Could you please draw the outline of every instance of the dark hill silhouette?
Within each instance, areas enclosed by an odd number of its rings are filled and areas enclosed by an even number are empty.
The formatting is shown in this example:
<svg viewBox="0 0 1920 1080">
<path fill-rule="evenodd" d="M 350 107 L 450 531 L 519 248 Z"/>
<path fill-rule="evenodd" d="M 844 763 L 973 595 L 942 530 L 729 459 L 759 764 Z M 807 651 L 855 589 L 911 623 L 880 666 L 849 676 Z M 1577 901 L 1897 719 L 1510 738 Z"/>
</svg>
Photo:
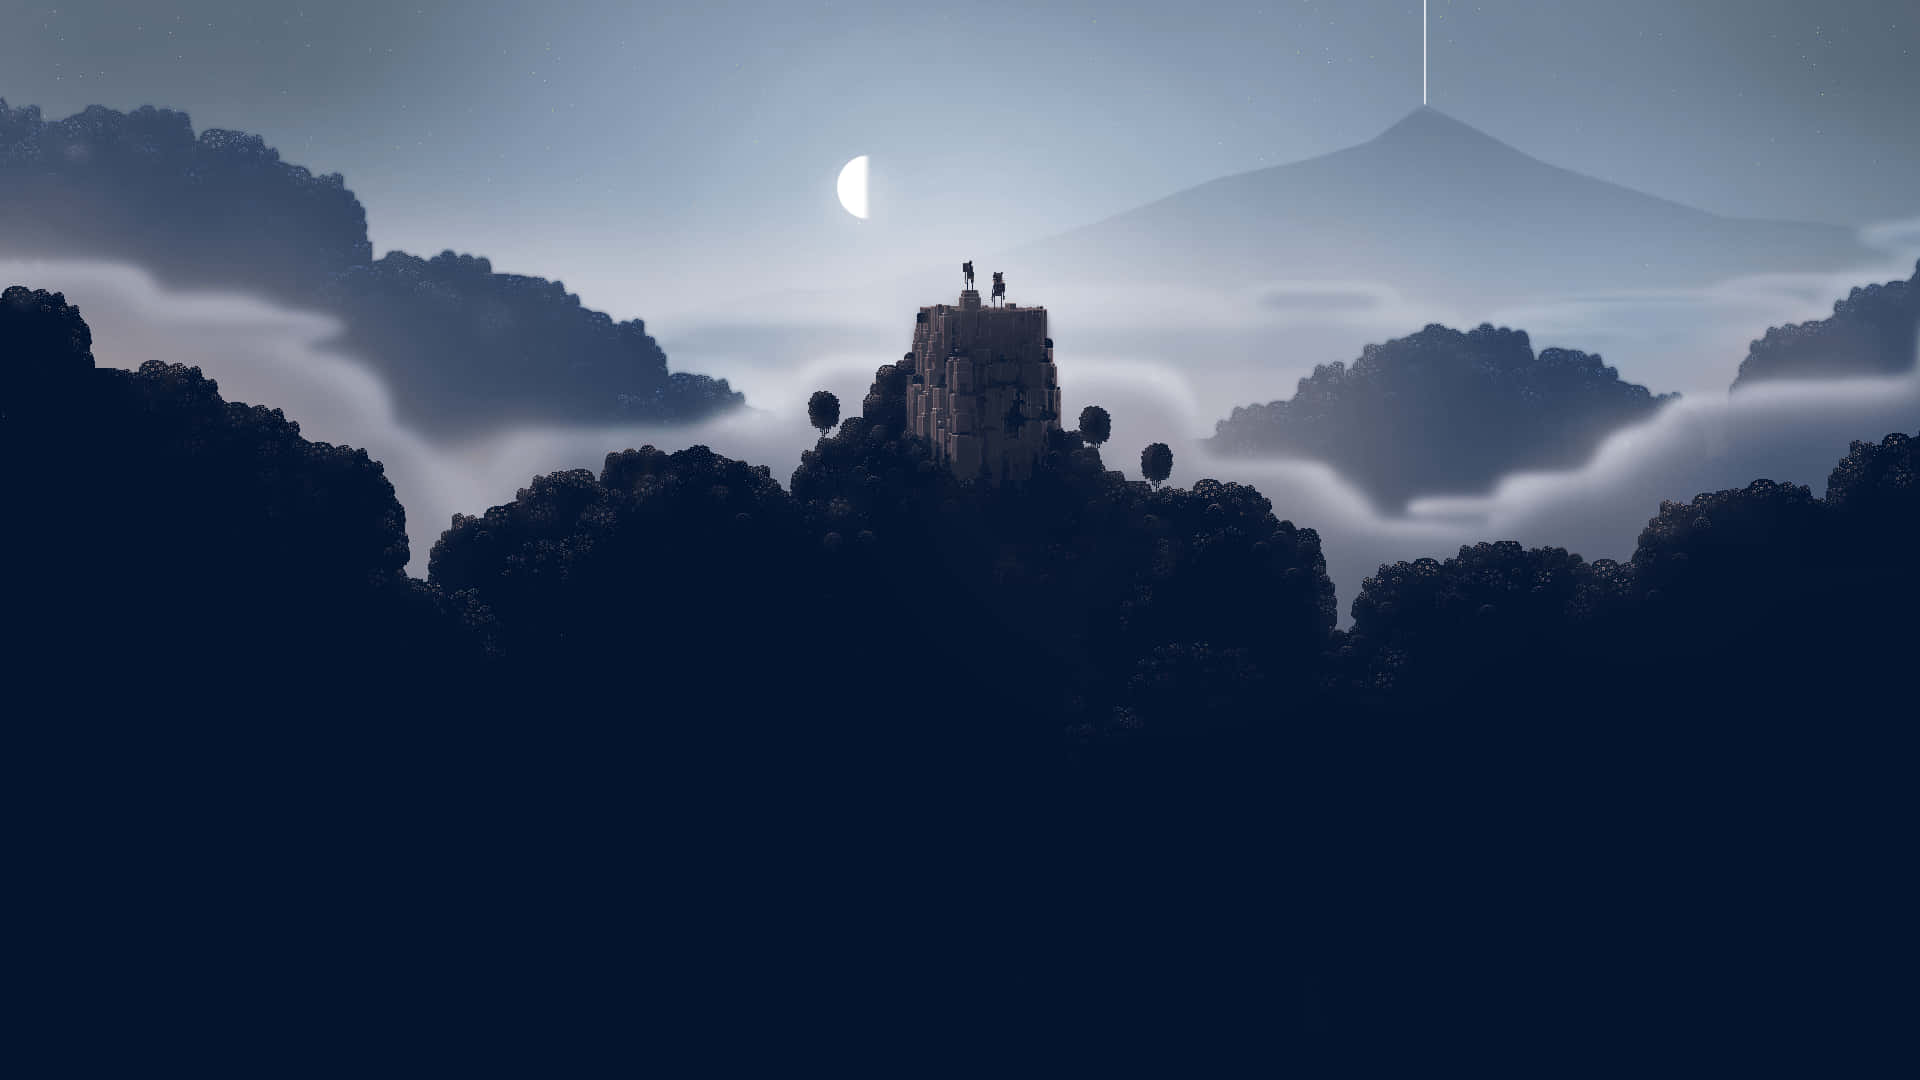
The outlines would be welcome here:
<svg viewBox="0 0 1920 1080">
<path fill-rule="evenodd" d="M 0 301 L 0 453 L 16 521 L 40 526 L 6 529 L 5 561 L 15 582 L 10 605 L 18 624 L 35 628 L 15 657 L 50 680 L 71 679 L 72 705 L 101 708 L 148 691 L 146 679 L 181 679 L 211 663 L 235 701 L 297 683 L 309 689 L 284 709 L 340 707 L 342 699 L 390 700 L 423 688 L 397 671 L 393 656 L 404 650 L 427 670 L 468 648 L 444 598 L 404 575 L 408 554 L 403 512 L 380 466 L 360 450 L 307 441 L 279 410 L 225 402 L 198 369 L 149 361 L 134 372 L 94 366 L 89 329 L 62 295 L 10 287 Z M 117 669 L 116 679 L 72 678 L 100 661 Z"/>
<path fill-rule="evenodd" d="M 1610 1013 L 1642 1048 L 1699 1059 L 1764 1053 L 1759 1070 L 1817 1068 L 1835 1044 L 1805 1034 L 1851 1028 L 1861 1016 L 1886 1017 L 1896 966 L 1841 959 L 1886 950 L 1912 955 L 1895 929 L 1915 890 L 1887 876 L 1876 852 L 1903 842 L 1918 806 L 1908 778 L 1920 744 L 1909 721 L 1919 573 L 1910 542 L 1920 524 L 1919 439 L 1893 434 L 1878 444 L 1855 443 L 1818 500 L 1806 488 L 1764 482 L 1663 505 L 1626 564 L 1507 543 L 1462 547 L 1457 557 L 1383 566 L 1354 601 L 1354 629 L 1339 635 L 1328 675 L 1350 724 L 1387 720 L 1418 731 L 1375 777 L 1413 805 L 1446 806 L 1430 824 L 1408 823 L 1371 856 L 1407 865 L 1406 887 L 1430 870 L 1508 886 L 1408 909 L 1376 904 L 1378 930 L 1336 968 L 1357 973 L 1403 964 L 1410 980 L 1389 991 L 1358 974 L 1335 981 L 1362 1016 L 1395 1001 L 1451 1002 L 1410 1018 L 1403 1032 L 1446 1057 L 1498 1042 L 1491 1027 L 1462 1040 L 1471 1000 L 1507 1002 L 1499 1026 L 1551 1047 L 1580 1037 L 1587 1016 Z M 1544 984 L 1576 970 L 1550 1000 L 1498 988 Z M 1489 937 L 1540 942 L 1540 951 L 1479 948 Z M 1842 1051 L 1868 1071 L 1879 1048 Z M 1838 996 L 1802 995 L 1797 986 L 1834 986 Z M 1646 887 L 1669 899 L 1643 905 Z"/>
<path fill-rule="evenodd" d="M 473 597 L 496 620 L 495 643 L 534 693 L 556 666 L 571 663 L 606 671 L 641 656 L 672 677 L 649 689 L 656 704 L 697 713 L 702 695 L 723 682 L 741 714 L 771 719 L 786 734 L 793 689 L 846 656 L 900 656 L 902 634 L 978 643 L 993 656 L 1018 658 L 1001 669 L 982 659 L 866 664 L 859 675 L 859 701 L 837 721 L 861 726 L 886 720 L 885 700 L 907 700 L 921 723 L 957 723 L 954 733 L 1052 744 L 1069 728 L 1086 736 L 1111 727 L 1137 666 L 1165 647 L 1204 641 L 1261 663 L 1269 686 L 1305 690 L 1336 613 L 1317 533 L 1274 518 L 1271 504 L 1250 487 L 1213 481 L 1158 491 L 1105 470 L 1096 451 L 1071 433 L 1058 433 L 1049 470 L 1026 488 L 1002 489 L 959 482 L 932 462 L 923 444 L 874 419 L 902 409 L 904 384 L 889 365 L 878 374 L 863 409 L 804 455 L 787 494 L 764 471 L 696 447 L 669 455 L 650 447 L 609 455 L 600 478 L 579 470 L 537 478 L 510 503 L 455 522 L 433 550 L 430 579 L 438 589 Z M 1162 712 L 1125 721 L 1127 731 L 1149 724 L 1180 731 L 1184 718 Z M 979 676 L 942 679 L 927 674 L 948 661 Z M 742 662 L 759 672 L 750 683 L 730 678 Z M 640 610 L 675 612 L 670 619 L 635 618 Z"/>
<path fill-rule="evenodd" d="M 665 355 L 638 319 L 619 322 L 584 306 L 557 281 L 493 272 L 488 261 L 446 252 L 430 260 L 394 251 L 374 261 L 363 208 L 338 173 L 320 176 L 286 162 L 258 136 L 213 128 L 195 136 L 187 114 L 148 107 L 125 113 L 97 106 L 60 121 L 44 121 L 36 107 L 10 108 L 0 102 L 0 254 L 117 259 L 145 266 L 170 286 L 229 288 L 339 315 L 347 328 L 345 344 L 375 367 L 394 390 L 396 409 L 409 424 L 437 435 L 457 435 L 509 422 L 692 421 L 744 402 L 723 380 L 668 371 Z"/>
<path fill-rule="evenodd" d="M 445 251 L 429 260 L 395 251 L 366 266 L 353 266 L 331 276 L 319 292 L 322 304 L 344 315 L 344 345 L 359 355 L 389 359 L 379 365 L 404 418 L 413 426 L 448 435 L 524 420 L 564 423 L 696 420 L 745 403 L 724 379 L 667 370 L 667 357 L 639 319 L 620 321 L 585 307 L 557 281 L 493 271 L 489 260 Z"/>
<path fill-rule="evenodd" d="M 1336 632 L 1317 534 L 1281 520 L 1253 488 L 1210 481 L 1159 491 L 1111 472 L 1077 434 L 1061 433 L 1026 489 L 958 483 L 899 428 L 901 373 L 882 367 L 860 410 L 805 456 L 787 494 L 760 468 L 699 449 L 610 453 L 602 471 L 541 476 L 509 504 L 458 520 L 435 548 L 432 584 L 404 581 L 400 507 L 364 453 L 308 442 L 276 411 L 227 403 L 191 368 L 96 369 L 80 315 L 57 296 L 17 288 L 0 297 L 0 449 L 8 492 L 10 694 L 24 937 L 10 957 L 79 1070 L 116 1048 L 235 1076 L 378 1059 L 588 1073 L 632 1058 L 637 1014 L 650 1060 L 714 1065 L 871 1045 L 877 1030 L 926 1046 L 1068 1042 L 1077 1062 L 1173 1041 L 1178 1059 L 1333 1075 L 1618 1073 L 1654 1060 L 1758 1074 L 1869 1074 L 1905 1047 L 1916 885 L 1900 860 L 1918 818 L 1911 711 L 1920 439 L 1855 443 L 1825 494 L 1765 482 L 1664 505 L 1624 564 L 1499 542 L 1382 569 L 1355 599 L 1353 631 Z"/>
<path fill-rule="evenodd" d="M 1835 302 L 1833 315 L 1826 319 L 1771 328 L 1750 346 L 1732 389 L 1768 381 L 1842 378 L 1852 376 L 1891 376 L 1912 371 L 1920 354 L 1920 266 L 1917 262 L 1913 279 L 1853 288 L 1847 297 Z"/>
<path fill-rule="evenodd" d="M 1673 716 L 1716 700 L 1787 722 L 1802 706 L 1868 716 L 1898 700 L 1912 643 L 1911 613 L 1920 593 L 1920 570 L 1905 550 L 1920 523 L 1920 440 L 1897 432 L 1877 443 L 1855 442 L 1831 474 L 1824 500 L 1802 486 L 1757 480 L 1745 488 L 1702 494 L 1687 502 L 1665 502 L 1642 533 L 1630 562 L 1587 561 L 1558 549 L 1526 550 L 1511 542 L 1463 547 L 1455 560 L 1425 559 L 1382 567 L 1353 601 L 1354 629 L 1338 637 L 1345 679 L 1411 708 L 1437 708 L 1447 701 L 1468 712 L 1520 707 L 1549 686 L 1579 686 L 1580 708 L 1610 709 L 1616 695 L 1653 695 L 1658 713 Z M 1598 649 L 1609 655 L 1604 679 L 1586 667 Z"/>
<path fill-rule="evenodd" d="M 1210 446 L 1221 454 L 1304 458 L 1329 463 L 1381 505 L 1396 510 L 1418 494 L 1484 492 L 1509 471 L 1577 467 L 1615 430 L 1646 419 L 1678 395 L 1651 395 L 1645 387 L 1625 382 L 1595 354 L 1551 348 L 1534 353 L 1526 332 L 1486 326 L 1464 333 L 1435 324 L 1411 336 L 1368 347 L 1350 368 L 1341 362 L 1317 366 L 1290 400 L 1236 408 L 1229 418 L 1218 422 Z"/>
<path fill-rule="evenodd" d="M 1039 273 L 1060 281 L 1072 277 L 1106 281 L 1123 272 L 1137 287 L 1142 275 L 1181 286 L 1248 288 L 1275 281 L 1349 280 L 1389 284 L 1412 294 L 1459 300 L 1496 300 L 1581 289 L 1694 285 L 1742 273 L 1846 266 L 1872 257 L 1847 230 L 1834 226 L 1726 218 L 1546 164 L 1437 110 L 1423 106 L 1369 142 L 1320 157 L 1217 179 L 1024 249 Z"/>
<path fill-rule="evenodd" d="M 0 249 L 8 253 L 121 259 L 147 266 L 177 286 L 247 287 L 280 299 L 303 301 L 328 274 L 373 261 L 364 210 L 338 173 L 317 176 L 284 160 L 257 135 L 211 128 L 196 136 L 187 113 L 146 107 L 123 113 L 97 105 L 62 120 L 44 122 L 37 107 L 10 108 L 0 99 L 0 171 L 8 197 L 0 203 Z"/>
</svg>

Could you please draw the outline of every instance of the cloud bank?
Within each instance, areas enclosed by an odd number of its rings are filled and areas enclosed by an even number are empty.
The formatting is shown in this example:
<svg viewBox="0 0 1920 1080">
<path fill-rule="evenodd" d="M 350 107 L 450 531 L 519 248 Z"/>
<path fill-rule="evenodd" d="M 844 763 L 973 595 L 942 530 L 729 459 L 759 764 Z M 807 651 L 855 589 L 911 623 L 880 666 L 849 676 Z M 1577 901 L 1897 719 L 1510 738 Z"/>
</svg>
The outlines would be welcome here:
<svg viewBox="0 0 1920 1080">
<path fill-rule="evenodd" d="M 1920 429 L 1920 378 L 1765 386 L 1739 395 L 1700 393 L 1607 440 L 1588 464 L 1565 472 L 1509 476 L 1486 498 L 1417 500 L 1402 517 L 1382 515 L 1330 468 L 1305 462 L 1212 460 L 1201 449 L 1223 396 L 1259 397 L 1250 372 L 1229 375 L 1126 356 L 1063 352 L 1066 416 L 1099 403 L 1114 415 L 1107 462 L 1134 475 L 1141 445 L 1164 440 L 1175 449 L 1174 484 L 1189 485 L 1205 476 L 1254 484 L 1272 500 L 1277 515 L 1320 532 L 1343 614 L 1366 576 L 1384 562 L 1452 554 L 1461 544 L 1502 539 L 1568 548 L 1590 558 L 1625 558 L 1661 501 L 1768 479 L 1811 485 L 1817 494 L 1852 440 Z M 458 442 L 435 442 L 398 420 L 384 385 L 368 366 L 325 345 L 336 328 L 333 320 L 238 296 L 167 291 L 141 271 L 106 263 L 0 260 L 0 280 L 65 291 L 93 327 L 99 364 L 133 369 L 149 358 L 201 366 L 230 399 L 282 408 L 312 438 L 364 447 L 385 466 L 406 512 L 413 573 L 423 574 L 427 552 L 456 512 L 472 514 L 508 500 L 534 476 L 564 468 L 599 468 L 607 452 L 651 444 L 670 451 L 701 443 L 731 457 L 769 466 L 783 485 L 815 436 L 806 421 L 805 402 L 812 390 L 831 389 L 844 402 L 859 402 L 874 369 L 894 352 L 808 350 L 790 358 L 740 357 L 724 371 L 766 407 L 691 426 L 520 427 Z M 1774 295 L 1798 298 L 1817 309 L 1833 294 L 1773 283 Z M 1696 361 L 1729 377 L 1741 354 L 1734 352 Z M 1769 324 L 1764 317 L 1749 323 L 1749 339 Z M 1264 373 L 1260 385 L 1279 385 L 1277 375 Z"/>
</svg>

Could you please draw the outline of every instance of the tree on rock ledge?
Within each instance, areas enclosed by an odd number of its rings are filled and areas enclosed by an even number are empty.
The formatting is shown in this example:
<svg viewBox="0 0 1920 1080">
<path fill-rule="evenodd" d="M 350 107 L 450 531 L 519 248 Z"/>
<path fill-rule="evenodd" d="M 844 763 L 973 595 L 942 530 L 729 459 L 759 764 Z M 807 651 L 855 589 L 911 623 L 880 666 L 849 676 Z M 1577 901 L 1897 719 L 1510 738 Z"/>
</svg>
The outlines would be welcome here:
<svg viewBox="0 0 1920 1080">
<path fill-rule="evenodd" d="M 1079 434 L 1087 443 L 1096 447 L 1106 442 L 1111 437 L 1111 418 L 1106 409 L 1096 405 L 1089 405 L 1082 410 L 1079 417 Z"/>
</svg>

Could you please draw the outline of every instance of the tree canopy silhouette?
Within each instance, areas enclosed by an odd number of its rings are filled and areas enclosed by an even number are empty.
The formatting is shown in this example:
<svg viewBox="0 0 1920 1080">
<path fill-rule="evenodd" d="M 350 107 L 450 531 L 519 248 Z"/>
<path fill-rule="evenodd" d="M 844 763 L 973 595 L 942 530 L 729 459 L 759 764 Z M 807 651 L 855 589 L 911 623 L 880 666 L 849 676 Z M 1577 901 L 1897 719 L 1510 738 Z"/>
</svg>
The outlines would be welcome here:
<svg viewBox="0 0 1920 1080">
<path fill-rule="evenodd" d="M 84 321 L 59 295 L 13 288 L 0 297 L 0 460 L 15 508 L 4 542 L 31 752 L 33 830 L 65 854 L 32 921 L 59 943 L 54 972 L 163 973 L 137 1010 L 158 1024 L 216 1011 L 272 1030 L 338 1002 L 402 1016 L 435 1058 L 481 1021 L 559 1029 L 627 994 L 678 1026 L 749 1017 L 967 1015 L 968 1004 L 1217 1032 L 1225 1053 L 1328 1054 L 1346 1070 L 1390 1075 L 1497 1054 L 1526 1076 L 1569 1059 L 1643 1060 L 1654 1052 L 1815 1072 L 1885 1059 L 1862 1017 L 1895 1019 L 1908 966 L 1889 954 L 1917 898 L 1898 860 L 1916 819 L 1911 691 L 1920 465 L 1912 436 L 1854 443 L 1821 497 L 1770 481 L 1663 504 L 1624 563 L 1499 541 L 1380 569 L 1353 601 L 1353 628 L 1338 632 L 1318 534 L 1283 519 L 1256 489 L 1205 478 L 1182 490 L 1126 480 L 1077 432 L 1056 431 L 1030 483 L 1004 487 L 957 479 L 897 424 L 905 379 L 883 365 L 856 415 L 805 453 L 784 491 L 768 471 L 700 448 L 611 452 L 601 468 L 537 476 L 507 504 L 455 519 L 432 551 L 429 583 L 408 581 L 401 507 L 364 452 L 310 442 L 278 411 L 229 403 L 193 368 L 98 369 Z"/>
<path fill-rule="evenodd" d="M 1795 701 L 1873 710 L 1899 693 L 1893 658 L 1910 641 L 1902 606 L 1913 598 L 1920 571 L 1902 545 L 1920 524 L 1920 485 L 1914 484 L 1913 439 L 1896 433 L 1877 444 L 1856 442 L 1831 475 L 1825 500 L 1803 487 L 1766 481 L 1662 504 L 1628 562 L 1587 561 L 1556 548 L 1526 550 L 1511 542 L 1463 547 L 1456 558 L 1393 564 L 1367 580 L 1353 604 L 1354 626 L 1336 642 L 1338 680 L 1363 697 L 1421 711 L 1447 707 L 1480 712 L 1525 708 L 1527 702 L 1564 697 L 1561 708 L 1603 714 L 1649 696 L 1663 700 L 1663 712 L 1706 703 L 1748 715 L 1783 715 Z M 1784 677 L 1782 673 L 1826 666 L 1853 672 L 1843 685 Z M 1605 653 L 1611 674 L 1598 677 L 1590 658 Z"/>
<path fill-rule="evenodd" d="M 1111 436 L 1111 416 L 1105 409 L 1096 405 L 1090 405 L 1083 408 L 1078 419 L 1078 431 L 1082 438 L 1089 444 L 1096 447 L 1106 442 Z"/>
<path fill-rule="evenodd" d="M 1164 443 L 1157 442 L 1148 445 L 1143 451 L 1141 457 L 1142 476 L 1156 487 L 1170 477 L 1173 461 L 1171 449 Z"/>
<path fill-rule="evenodd" d="M 1913 279 L 1853 288 L 1847 297 L 1836 301 L 1830 318 L 1769 328 L 1763 337 L 1753 342 L 1732 386 L 1735 390 L 1767 381 L 1897 375 L 1913 370 L 1920 351 L 1920 265 L 1917 261 Z"/>
<path fill-rule="evenodd" d="M 810 424 L 824 435 L 840 422 L 840 404 L 838 398 L 830 392 L 822 390 L 814 393 L 808 400 L 807 407 Z"/>
<path fill-rule="evenodd" d="M 95 105 L 65 120 L 45 121 L 36 107 L 11 108 L 0 99 L 0 254 L 126 259 L 149 269 L 168 285 L 233 289 L 339 315 L 345 327 L 345 344 L 375 368 L 394 390 L 395 406 L 406 422 L 436 435 L 457 435 L 512 421 L 602 422 L 615 420 L 690 421 L 739 405 L 745 400 L 724 381 L 668 370 L 666 357 L 638 319 L 619 322 L 585 307 L 557 281 L 494 272 L 486 259 L 445 252 L 429 260 L 396 251 L 374 260 L 363 208 L 339 174 L 317 175 L 282 160 L 259 136 L 215 128 L 195 135 L 187 114 L 144 106 L 127 114 Z"/>
<path fill-rule="evenodd" d="M 1397 510 L 1416 495 L 1485 492 L 1505 473 L 1525 469 L 1564 468 L 1582 464 L 1609 433 L 1649 418 L 1678 395 L 1651 395 L 1645 387 L 1625 382 L 1596 355 L 1551 347 L 1535 354 L 1526 332 L 1484 325 L 1464 333 L 1434 324 L 1408 337 L 1366 347 L 1352 366 L 1339 362 L 1317 366 L 1290 400 L 1240 407 L 1218 424 L 1210 444 L 1218 453 L 1241 456 L 1299 457 L 1328 463 L 1383 507 Z"/>
<path fill-rule="evenodd" d="M 319 291 L 324 303 L 344 316 L 346 346 L 379 366 L 409 422 L 440 434 L 456 434 L 479 427 L 527 419 L 580 422 L 622 420 L 668 421 L 697 419 L 744 402 L 726 381 L 668 371 L 667 359 L 640 319 L 620 321 L 586 307 L 559 283 L 536 277 L 496 273 L 488 260 L 446 251 L 428 260 L 395 251 L 370 264 L 346 268 L 330 276 Z"/>
<path fill-rule="evenodd" d="M 130 681 L 81 680 L 74 685 L 81 694 L 114 694 L 139 684 L 133 672 L 173 675 L 214 659 L 232 687 L 312 684 L 304 700 L 315 707 L 348 694 L 379 696 L 413 691 L 390 664 L 389 649 L 427 658 L 424 675 L 463 650 L 456 606 L 407 579 L 404 514 L 380 465 L 360 450 L 307 441 L 279 410 L 225 402 L 198 369 L 149 361 L 136 372 L 94 367 L 89 329 L 64 296 L 14 287 L 0 297 L 0 454 L 13 498 L 40 526 L 7 530 L 6 564 L 16 569 L 18 616 L 37 628 L 30 646 L 43 673 L 83 669 L 100 655 L 114 656 Z"/>
</svg>

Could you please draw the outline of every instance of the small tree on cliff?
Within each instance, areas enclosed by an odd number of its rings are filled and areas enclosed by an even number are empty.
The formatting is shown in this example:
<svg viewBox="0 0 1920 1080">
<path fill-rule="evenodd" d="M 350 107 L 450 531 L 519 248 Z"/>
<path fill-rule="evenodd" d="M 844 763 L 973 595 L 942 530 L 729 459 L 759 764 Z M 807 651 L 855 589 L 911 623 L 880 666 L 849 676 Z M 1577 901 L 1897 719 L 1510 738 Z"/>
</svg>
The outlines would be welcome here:
<svg viewBox="0 0 1920 1080">
<path fill-rule="evenodd" d="M 824 436 L 839 422 L 840 406 L 837 396 L 828 391 L 822 390 L 814 393 L 808 401 L 808 412 L 810 423 Z"/>
<path fill-rule="evenodd" d="M 1107 441 L 1111 434 L 1111 417 L 1105 409 L 1096 405 L 1084 407 L 1079 417 L 1079 433 L 1086 442 L 1097 447 Z"/>
<path fill-rule="evenodd" d="M 1156 442 L 1146 447 L 1141 454 L 1141 474 L 1156 488 L 1170 476 L 1173 462 L 1172 452 L 1168 444 Z"/>
</svg>

